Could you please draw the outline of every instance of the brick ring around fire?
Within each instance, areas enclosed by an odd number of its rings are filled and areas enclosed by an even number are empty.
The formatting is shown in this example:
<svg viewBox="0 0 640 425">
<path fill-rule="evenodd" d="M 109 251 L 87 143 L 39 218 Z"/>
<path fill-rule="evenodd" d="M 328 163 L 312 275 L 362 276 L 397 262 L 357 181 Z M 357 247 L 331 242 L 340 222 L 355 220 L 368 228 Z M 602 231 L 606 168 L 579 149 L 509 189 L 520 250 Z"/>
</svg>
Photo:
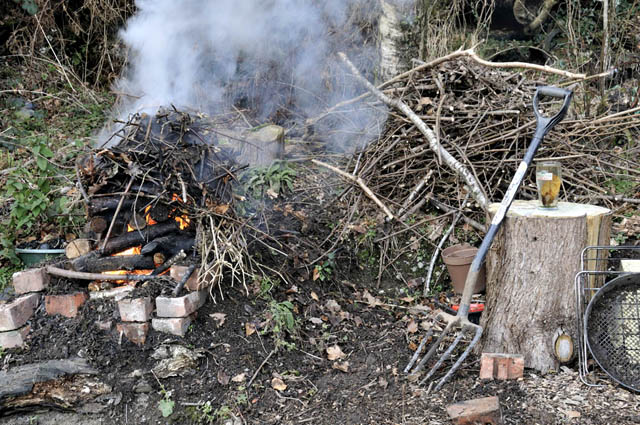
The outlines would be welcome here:
<svg viewBox="0 0 640 425">
<path fill-rule="evenodd" d="M 13 285 L 16 296 L 13 300 L 0 305 L 0 347 L 11 348 L 23 346 L 28 343 L 28 336 L 31 329 L 29 323 L 44 297 L 44 307 L 47 315 L 60 315 L 76 320 L 80 308 L 86 303 L 105 298 L 112 298 L 117 305 L 121 322 L 116 324 L 116 332 L 139 346 L 144 344 L 150 327 L 156 331 L 181 336 L 185 335 L 198 309 L 205 304 L 208 296 L 208 290 L 197 288 L 197 272 L 191 275 L 185 286 L 189 292 L 185 295 L 177 297 L 158 296 L 153 299 L 149 296 L 136 298 L 126 298 L 135 289 L 129 285 L 110 290 L 92 292 L 76 291 L 65 294 L 46 294 L 51 278 L 44 268 L 34 268 L 15 273 L 13 277 Z M 173 265 L 169 274 L 177 279 L 183 278 L 188 266 Z M 112 331 L 112 320 L 106 320 L 94 324 L 101 331 Z"/>
</svg>

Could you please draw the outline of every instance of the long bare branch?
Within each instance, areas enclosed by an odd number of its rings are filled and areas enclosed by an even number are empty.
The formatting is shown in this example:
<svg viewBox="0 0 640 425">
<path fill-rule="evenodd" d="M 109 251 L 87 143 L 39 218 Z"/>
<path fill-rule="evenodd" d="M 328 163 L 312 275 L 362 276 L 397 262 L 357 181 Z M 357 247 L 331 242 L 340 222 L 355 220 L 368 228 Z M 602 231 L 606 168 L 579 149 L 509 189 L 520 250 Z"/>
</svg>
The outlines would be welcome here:
<svg viewBox="0 0 640 425">
<path fill-rule="evenodd" d="M 357 69 L 344 53 L 341 52 L 337 54 L 346 64 L 357 79 L 364 85 L 380 100 L 384 103 L 399 110 L 405 114 L 425 137 L 427 140 L 431 149 L 443 160 L 445 164 L 459 175 L 469 187 L 473 197 L 480 206 L 486 211 L 489 202 L 481 186 L 472 173 L 440 144 L 433 130 L 429 127 L 412 111 L 410 107 L 400 100 L 390 98 L 380 91 L 361 75 Z"/>
<path fill-rule="evenodd" d="M 354 176 L 326 163 L 313 159 L 311 162 L 326 168 L 333 171 L 341 176 L 350 180 L 358 184 L 368 197 L 374 201 L 385 213 L 390 220 L 395 218 L 394 216 L 387 206 L 384 205 L 375 194 L 371 191 L 360 177 Z"/>
</svg>

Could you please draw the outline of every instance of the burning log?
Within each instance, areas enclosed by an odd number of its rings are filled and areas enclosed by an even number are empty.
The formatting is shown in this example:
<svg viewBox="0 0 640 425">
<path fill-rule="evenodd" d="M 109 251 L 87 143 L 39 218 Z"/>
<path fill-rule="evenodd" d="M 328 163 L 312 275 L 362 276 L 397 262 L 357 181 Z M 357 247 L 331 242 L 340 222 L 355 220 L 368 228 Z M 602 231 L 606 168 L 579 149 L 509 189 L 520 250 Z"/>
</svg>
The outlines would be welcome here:
<svg viewBox="0 0 640 425">
<path fill-rule="evenodd" d="M 82 272 L 101 272 L 115 270 L 151 270 L 156 267 L 152 256 L 138 255 L 119 255 L 99 258 L 89 256 L 79 257 L 79 259 L 72 261 L 72 266 L 74 270 Z"/>
<path fill-rule="evenodd" d="M 119 236 L 113 238 L 108 241 L 107 242 L 102 250 L 102 254 L 110 254 L 122 251 L 129 248 L 143 244 L 147 241 L 152 240 L 169 233 L 179 230 L 178 223 L 172 220 L 164 223 L 160 223 L 143 229 L 145 230 L 128 232 Z"/>
<path fill-rule="evenodd" d="M 170 217 L 170 213 L 169 209 L 166 205 L 158 203 L 150 208 L 147 213 L 150 219 L 156 222 L 162 222 L 167 221 Z"/>
<path fill-rule="evenodd" d="M 147 224 L 146 220 L 144 219 L 146 218 L 141 215 L 136 213 L 133 213 L 128 221 L 128 226 L 135 231 L 136 230 L 141 230 L 145 228 Z"/>
<path fill-rule="evenodd" d="M 155 239 L 142 247 L 141 254 L 150 254 L 159 252 L 169 257 L 173 256 L 182 250 L 187 252 L 194 246 L 195 240 L 195 235 L 188 233 L 186 234 L 171 234 Z"/>
</svg>

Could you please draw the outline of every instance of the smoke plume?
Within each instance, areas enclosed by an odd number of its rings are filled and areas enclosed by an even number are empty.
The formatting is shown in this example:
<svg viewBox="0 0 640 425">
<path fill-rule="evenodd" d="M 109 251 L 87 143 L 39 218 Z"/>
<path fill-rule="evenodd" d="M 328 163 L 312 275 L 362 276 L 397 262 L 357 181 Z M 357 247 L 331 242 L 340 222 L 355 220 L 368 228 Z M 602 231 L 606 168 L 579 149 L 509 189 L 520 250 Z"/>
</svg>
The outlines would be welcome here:
<svg viewBox="0 0 640 425">
<path fill-rule="evenodd" d="M 376 2 L 359 0 L 136 0 L 138 11 L 127 23 L 120 36 L 129 49 L 128 67 L 114 89 L 125 94 L 116 113 L 122 118 L 134 112 L 155 113 L 159 107 L 171 105 L 181 108 L 214 114 L 229 110 L 233 105 L 248 109 L 256 123 L 267 121 L 293 126 L 319 114 L 337 102 L 357 96 L 364 91 L 337 61 L 335 53 L 343 49 L 362 70 L 372 70 L 376 60 L 376 48 L 363 35 L 360 18 L 367 14 Z M 349 114 L 330 116 L 319 124 L 346 148 L 359 144 L 363 137 L 370 138 L 382 127 L 386 113 L 382 106 L 349 105 Z"/>
</svg>

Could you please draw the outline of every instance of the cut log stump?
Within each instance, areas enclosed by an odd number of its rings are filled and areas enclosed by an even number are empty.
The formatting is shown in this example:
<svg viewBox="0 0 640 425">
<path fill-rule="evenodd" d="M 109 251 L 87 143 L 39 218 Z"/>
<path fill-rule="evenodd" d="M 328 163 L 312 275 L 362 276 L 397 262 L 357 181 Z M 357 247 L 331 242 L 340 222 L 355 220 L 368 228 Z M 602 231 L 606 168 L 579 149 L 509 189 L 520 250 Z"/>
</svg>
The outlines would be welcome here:
<svg viewBox="0 0 640 425">
<path fill-rule="evenodd" d="M 558 208 L 553 210 L 539 209 L 537 201 L 514 201 L 487 257 L 486 308 L 481 321 L 484 331 L 476 352 L 522 353 L 525 358 L 525 366 L 544 373 L 558 368 L 559 364 L 554 351 L 554 340 L 560 333 L 568 334 L 577 345 L 574 285 L 575 274 L 580 270 L 580 258 L 582 249 L 590 245 L 608 245 L 611 225 L 611 211 L 602 207 L 564 202 L 560 202 Z M 490 217 L 497 211 L 499 204 L 492 204 L 489 208 Z"/>
</svg>

